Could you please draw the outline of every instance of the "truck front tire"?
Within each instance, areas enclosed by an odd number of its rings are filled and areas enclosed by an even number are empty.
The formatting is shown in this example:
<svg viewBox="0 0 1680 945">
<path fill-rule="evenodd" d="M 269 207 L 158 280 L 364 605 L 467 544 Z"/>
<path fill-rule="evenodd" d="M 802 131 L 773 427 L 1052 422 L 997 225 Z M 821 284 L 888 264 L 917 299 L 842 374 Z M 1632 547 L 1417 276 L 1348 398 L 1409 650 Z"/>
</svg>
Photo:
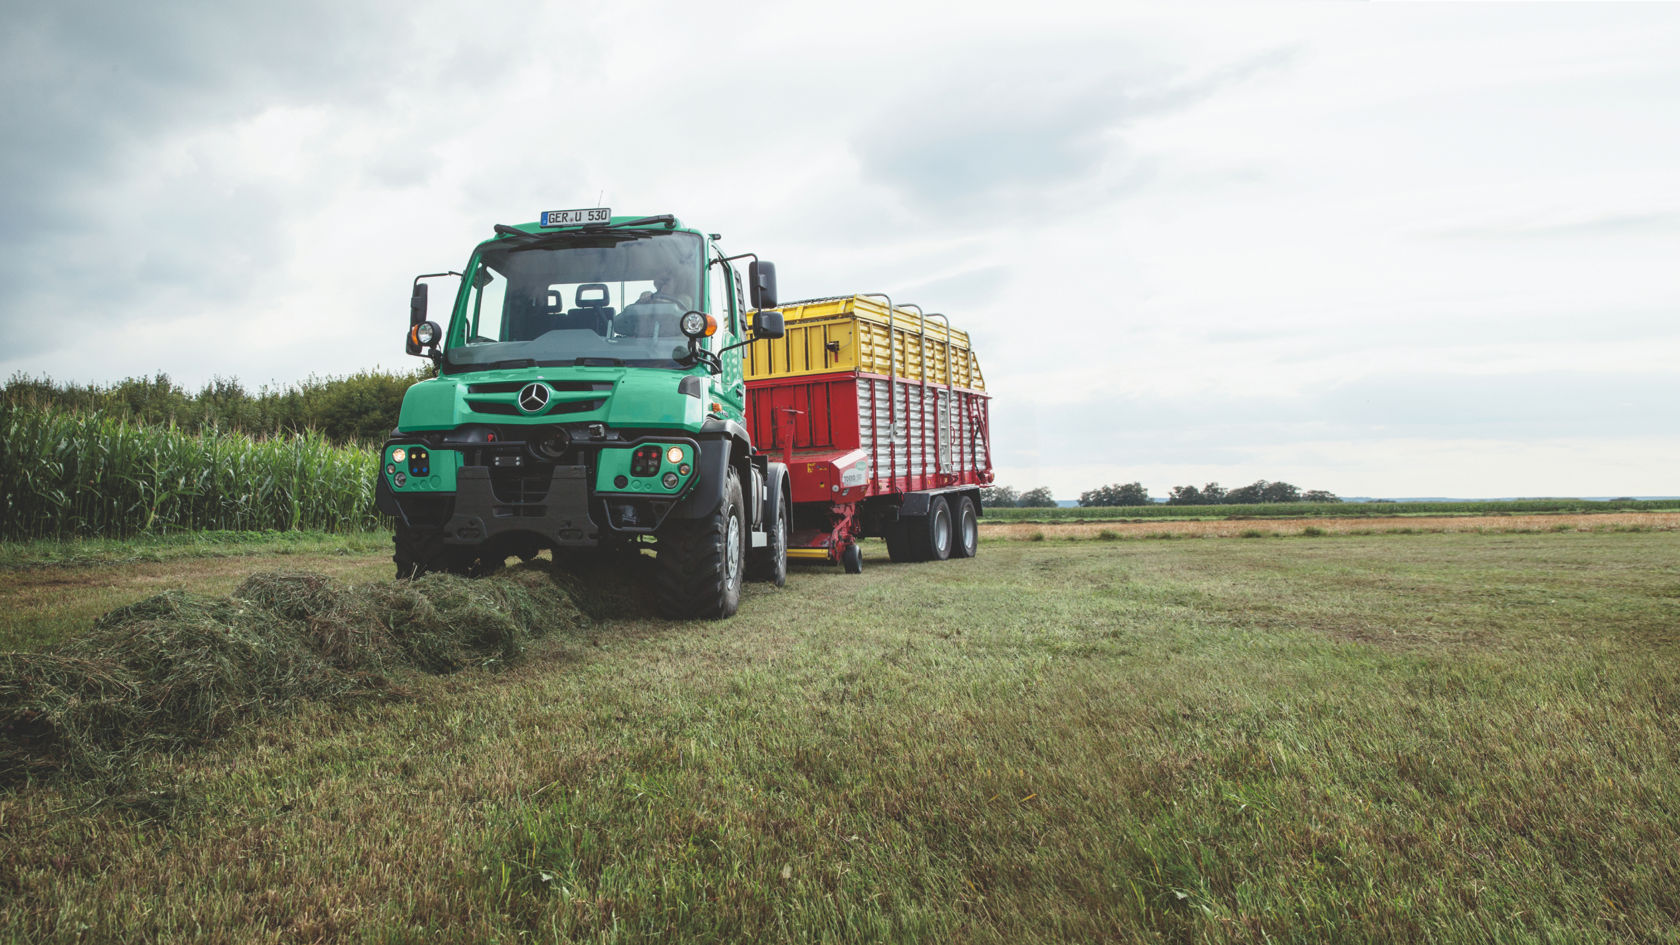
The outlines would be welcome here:
<svg viewBox="0 0 1680 945">
<path fill-rule="evenodd" d="M 658 568 L 657 593 L 660 612 L 671 619 L 697 618 L 718 619 L 731 616 L 738 610 L 744 568 L 747 532 L 740 479 L 734 467 L 729 466 L 722 500 L 711 514 L 699 520 L 668 520 L 658 535 L 656 555 Z"/>
</svg>

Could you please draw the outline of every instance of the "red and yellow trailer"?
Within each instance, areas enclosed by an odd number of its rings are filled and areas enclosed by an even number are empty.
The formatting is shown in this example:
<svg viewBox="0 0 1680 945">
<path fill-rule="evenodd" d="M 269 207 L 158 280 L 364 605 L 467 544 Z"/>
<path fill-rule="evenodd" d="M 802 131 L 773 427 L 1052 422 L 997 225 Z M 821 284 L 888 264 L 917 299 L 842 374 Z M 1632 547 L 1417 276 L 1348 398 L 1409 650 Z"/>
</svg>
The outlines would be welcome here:
<svg viewBox="0 0 1680 945">
<path fill-rule="evenodd" d="M 787 329 L 783 338 L 752 342 L 745 363 L 749 421 L 753 440 L 788 466 L 793 507 L 788 557 L 836 560 L 853 573 L 861 570 L 860 538 L 884 537 L 894 562 L 973 556 L 977 549 L 980 488 L 993 481 L 989 423 L 989 396 L 967 333 L 951 328 L 947 317 L 873 293 L 788 303 L 779 307 Z"/>
</svg>

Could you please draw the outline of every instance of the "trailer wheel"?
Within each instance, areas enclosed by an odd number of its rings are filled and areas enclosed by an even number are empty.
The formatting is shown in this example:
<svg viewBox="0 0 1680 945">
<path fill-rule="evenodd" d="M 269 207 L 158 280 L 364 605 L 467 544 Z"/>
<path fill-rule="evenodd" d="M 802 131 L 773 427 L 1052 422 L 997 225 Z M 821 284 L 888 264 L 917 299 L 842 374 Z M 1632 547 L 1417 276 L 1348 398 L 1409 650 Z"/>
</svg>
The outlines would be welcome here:
<svg viewBox="0 0 1680 945">
<path fill-rule="evenodd" d="M 911 549 L 914 559 L 920 561 L 935 560 L 942 561 L 950 557 L 952 541 L 951 512 L 945 496 L 935 496 L 930 501 L 927 514 L 924 518 L 909 520 L 908 526 L 912 540 Z"/>
<path fill-rule="evenodd" d="M 787 552 L 791 513 L 790 505 L 785 495 L 778 500 L 777 524 L 768 531 L 766 548 L 760 550 L 756 549 L 749 553 L 748 564 L 748 575 L 751 580 L 768 582 L 777 587 L 785 586 L 787 574 Z"/>
<path fill-rule="evenodd" d="M 860 545 L 853 541 L 845 547 L 841 553 L 840 560 L 845 573 L 852 574 L 862 573 L 863 565 Z"/>
<path fill-rule="evenodd" d="M 668 520 L 658 535 L 656 558 L 658 568 L 657 593 L 660 610 L 666 617 L 719 619 L 733 615 L 739 607 L 747 534 L 740 480 L 734 467 L 729 467 L 722 500 L 713 514 L 701 520 Z"/>
<path fill-rule="evenodd" d="M 973 558 L 978 552 L 978 529 L 977 516 L 972 500 L 966 496 L 960 499 L 954 523 L 954 540 L 951 547 L 951 557 L 962 558 Z"/>
</svg>

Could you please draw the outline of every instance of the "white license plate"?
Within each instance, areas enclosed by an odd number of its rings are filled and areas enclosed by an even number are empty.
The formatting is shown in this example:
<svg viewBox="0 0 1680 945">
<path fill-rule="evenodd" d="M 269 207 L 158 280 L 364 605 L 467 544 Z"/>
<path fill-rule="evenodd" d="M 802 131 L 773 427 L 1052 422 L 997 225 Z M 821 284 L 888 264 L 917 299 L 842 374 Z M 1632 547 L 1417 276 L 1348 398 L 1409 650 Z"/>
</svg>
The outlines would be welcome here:
<svg viewBox="0 0 1680 945">
<path fill-rule="evenodd" d="M 565 226 L 589 224 L 605 224 L 611 222 L 611 212 L 609 208 L 592 208 L 543 212 L 540 225 L 546 227 Z"/>
</svg>

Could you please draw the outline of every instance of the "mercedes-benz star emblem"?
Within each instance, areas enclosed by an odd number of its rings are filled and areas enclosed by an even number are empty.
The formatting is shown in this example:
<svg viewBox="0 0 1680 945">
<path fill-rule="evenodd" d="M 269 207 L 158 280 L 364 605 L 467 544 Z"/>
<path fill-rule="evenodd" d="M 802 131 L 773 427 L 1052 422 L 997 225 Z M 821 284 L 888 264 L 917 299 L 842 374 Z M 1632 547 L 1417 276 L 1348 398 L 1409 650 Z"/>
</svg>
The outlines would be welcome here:
<svg viewBox="0 0 1680 945">
<path fill-rule="evenodd" d="M 520 390 L 517 402 L 519 409 L 526 414 L 533 414 L 538 413 L 545 409 L 548 404 L 550 397 L 549 389 L 544 383 L 532 382 Z"/>
</svg>

